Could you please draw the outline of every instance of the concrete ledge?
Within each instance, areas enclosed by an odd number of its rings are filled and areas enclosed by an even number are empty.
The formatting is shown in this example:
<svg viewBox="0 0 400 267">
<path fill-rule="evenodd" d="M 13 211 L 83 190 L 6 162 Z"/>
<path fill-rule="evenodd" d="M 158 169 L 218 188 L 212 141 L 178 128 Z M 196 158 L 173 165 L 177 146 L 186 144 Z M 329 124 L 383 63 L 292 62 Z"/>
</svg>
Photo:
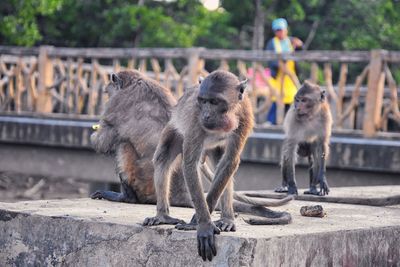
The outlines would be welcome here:
<svg viewBox="0 0 400 267">
<path fill-rule="evenodd" d="M 10 116 L 0 115 L 0 143 L 11 144 L 30 145 L 47 146 L 63 148 L 92 150 L 90 143 L 90 135 L 93 131 L 90 127 L 98 121 L 95 119 L 87 119 L 57 118 L 41 118 L 22 116 Z M 346 134 L 334 132 L 331 141 L 331 150 L 329 159 L 327 163 L 327 167 L 354 170 L 376 171 L 392 173 L 400 173 L 400 134 L 387 134 L 386 137 L 379 137 L 367 139 L 356 133 L 348 133 Z M 284 137 L 281 127 L 273 127 L 264 129 L 255 128 L 253 133 L 248 140 L 241 156 L 242 160 L 247 162 L 276 164 L 280 162 L 281 147 Z M 305 165 L 306 160 L 300 160 L 301 164 Z"/>
<path fill-rule="evenodd" d="M 195 232 L 180 232 L 170 226 L 148 227 L 140 226 L 144 218 L 155 214 L 155 206 L 124 204 L 84 199 L 60 200 L 9 203 L 0 203 L 0 262 L 8 266 L 151 266 L 314 266 L 400 266 L 400 206 L 384 207 L 386 208 L 326 203 L 322 204 L 327 213 L 325 218 L 310 218 L 299 216 L 300 206 L 316 203 L 296 201 L 279 209 L 291 212 L 294 220 L 292 224 L 284 226 L 250 226 L 243 222 L 241 214 L 237 220 L 238 231 L 234 233 L 223 233 L 217 237 L 218 256 L 210 263 L 204 263 L 197 255 Z M 171 214 L 189 221 L 194 210 L 181 208 L 171 208 Z"/>
</svg>

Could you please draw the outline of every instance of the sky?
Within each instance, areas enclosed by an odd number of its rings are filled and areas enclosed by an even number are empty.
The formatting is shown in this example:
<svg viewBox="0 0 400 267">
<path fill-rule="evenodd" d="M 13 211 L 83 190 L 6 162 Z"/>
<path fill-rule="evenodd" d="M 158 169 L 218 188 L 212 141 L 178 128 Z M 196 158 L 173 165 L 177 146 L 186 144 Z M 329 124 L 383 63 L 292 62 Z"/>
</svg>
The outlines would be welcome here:
<svg viewBox="0 0 400 267">
<path fill-rule="evenodd" d="M 219 0 L 201 0 L 201 1 L 206 8 L 210 10 L 214 10 L 218 8 L 219 4 Z"/>
</svg>

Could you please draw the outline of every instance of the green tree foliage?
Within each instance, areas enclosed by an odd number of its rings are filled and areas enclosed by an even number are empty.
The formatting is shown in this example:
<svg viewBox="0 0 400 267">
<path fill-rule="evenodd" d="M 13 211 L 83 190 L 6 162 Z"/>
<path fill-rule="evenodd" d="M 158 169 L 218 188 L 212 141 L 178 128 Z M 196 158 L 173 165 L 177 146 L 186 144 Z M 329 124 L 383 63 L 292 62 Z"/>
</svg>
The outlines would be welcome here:
<svg viewBox="0 0 400 267">
<path fill-rule="evenodd" d="M 234 48 L 235 42 L 231 41 L 237 37 L 237 30 L 230 25 L 230 14 L 221 10 L 209 11 L 197 0 L 161 1 L 143 1 L 143 4 L 139 4 L 135 1 L 121 0 L 87 0 L 83 1 L 77 0 L 65 1 L 60 5 L 62 0 L 32 0 L 16 1 L 11 1 L 7 10 L 3 8 L 1 14 L 8 13 L 13 15 L 3 17 L 3 21 L 12 20 L 6 17 L 14 18 L 19 17 L 27 30 L 33 27 L 33 30 L 16 33 L 11 32 L 17 28 L 12 24 L 4 28 L 0 37 L 5 43 L 17 45 L 51 44 L 56 46 L 89 47 L 107 46 L 116 47 L 184 47 L 199 46 L 225 48 Z M 36 2 L 49 4 L 45 13 L 40 7 L 33 11 L 28 8 Z M 21 7 L 30 12 L 28 16 L 20 13 Z M 55 1 L 59 5 L 54 5 Z"/>
<path fill-rule="evenodd" d="M 313 23 L 318 22 L 316 34 L 310 45 L 309 49 L 332 50 L 366 50 L 376 48 L 380 48 L 396 50 L 400 50 L 400 27 L 398 27 L 400 20 L 400 1 L 394 0 L 348 0 L 344 1 L 340 0 L 265 0 L 263 3 L 266 11 L 265 39 L 270 39 L 273 35 L 270 27 L 272 20 L 278 17 L 285 17 L 289 23 L 291 35 L 300 37 L 301 39 L 306 40 L 312 27 Z M 232 20 L 231 24 L 241 32 L 245 31 L 249 29 L 248 25 L 252 25 L 252 15 L 255 11 L 253 1 L 246 1 L 242 5 L 237 5 L 237 1 L 233 0 L 221 0 L 222 6 L 231 14 Z"/>
<path fill-rule="evenodd" d="M 179 47 L 202 46 L 212 48 L 251 48 L 255 10 L 255 1 L 220 0 L 222 8 L 215 11 L 206 10 L 199 0 L 138 1 L 124 0 L 10 0 L 0 3 L 0 42 L 4 44 L 33 46 L 31 45 L 49 44 L 58 46 L 91 47 L 103 46 L 122 47 Z M 380 48 L 395 50 L 400 50 L 400 0 L 263 0 L 265 15 L 265 40 L 274 36 L 270 27 L 272 20 L 278 17 L 286 17 L 289 23 L 291 35 L 300 37 L 305 42 L 313 25 L 317 25 L 315 35 L 308 49 L 354 50 Z"/>
<path fill-rule="evenodd" d="M 62 0 L 32 0 L 28 1 L 16 0 L 9 0 L 7 1 L 2 1 L 0 8 L 0 41 L 3 43 L 18 45 L 24 45 L 31 46 L 42 38 L 37 21 L 42 16 L 50 15 L 61 7 Z"/>
</svg>

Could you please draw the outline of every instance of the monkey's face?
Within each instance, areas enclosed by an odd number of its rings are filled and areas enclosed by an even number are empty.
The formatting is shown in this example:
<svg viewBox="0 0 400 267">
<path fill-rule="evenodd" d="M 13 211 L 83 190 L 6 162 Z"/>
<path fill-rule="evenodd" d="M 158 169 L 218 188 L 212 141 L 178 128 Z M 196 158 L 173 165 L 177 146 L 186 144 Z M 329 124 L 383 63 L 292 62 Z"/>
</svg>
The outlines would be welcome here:
<svg viewBox="0 0 400 267">
<path fill-rule="evenodd" d="M 322 102 L 318 99 L 313 98 L 312 95 L 296 95 L 294 105 L 295 109 L 296 119 L 301 120 L 307 120 L 313 118 L 315 114 L 317 114 L 320 108 L 320 103 Z"/>
<path fill-rule="evenodd" d="M 217 94 L 199 94 L 197 100 L 197 104 L 199 108 L 200 112 L 199 119 L 201 126 L 207 131 L 213 131 L 220 132 L 218 131 L 228 132 L 232 130 L 236 125 L 235 120 L 235 116 L 230 111 L 228 102 L 221 96 Z"/>
<path fill-rule="evenodd" d="M 238 116 L 236 115 L 236 111 L 243 99 L 244 90 L 247 84 L 247 80 L 240 82 L 237 77 L 231 73 L 224 71 L 214 71 L 205 79 L 200 82 L 199 95 L 198 93 L 197 104 L 200 111 L 199 120 L 200 124 L 206 131 L 221 132 L 229 132 L 238 127 Z"/>
<path fill-rule="evenodd" d="M 318 114 L 321 108 L 321 104 L 325 101 L 325 91 L 320 89 L 319 85 L 315 85 L 308 82 L 305 82 L 303 86 L 299 90 L 295 96 L 294 107 L 295 109 L 296 119 L 301 121 L 308 120 L 312 119 L 316 115 Z"/>
</svg>

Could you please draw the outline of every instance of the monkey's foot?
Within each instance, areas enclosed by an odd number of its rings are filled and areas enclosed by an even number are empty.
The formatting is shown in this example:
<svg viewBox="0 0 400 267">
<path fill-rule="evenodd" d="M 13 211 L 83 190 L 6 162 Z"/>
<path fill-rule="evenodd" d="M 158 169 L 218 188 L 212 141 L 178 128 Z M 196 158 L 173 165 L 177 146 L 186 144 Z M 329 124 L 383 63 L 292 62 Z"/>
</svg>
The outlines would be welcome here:
<svg viewBox="0 0 400 267">
<path fill-rule="evenodd" d="M 274 192 L 281 193 L 287 193 L 288 191 L 288 190 L 287 186 L 281 186 L 276 188 L 275 187 Z"/>
<path fill-rule="evenodd" d="M 94 192 L 95 193 L 90 194 L 90 198 L 93 199 L 101 199 L 105 198 L 103 196 L 103 191 L 98 190 Z"/>
<path fill-rule="evenodd" d="M 98 190 L 90 195 L 91 198 L 94 199 L 105 199 L 111 201 L 118 202 L 135 203 L 137 202 L 136 199 L 132 199 L 128 198 L 122 193 L 115 192 L 111 191 L 106 191 Z"/>
<path fill-rule="evenodd" d="M 138 202 L 136 196 L 132 194 L 130 195 L 125 195 L 127 194 L 117 192 L 109 191 L 98 190 L 91 194 L 90 197 L 93 199 L 105 199 L 110 201 L 119 202 L 132 203 L 136 203 Z"/>
<path fill-rule="evenodd" d="M 176 225 L 175 228 L 179 230 L 188 231 L 192 231 L 197 229 L 197 225 L 199 224 L 191 222 L 189 223 L 181 223 Z"/>
<path fill-rule="evenodd" d="M 236 226 L 233 219 L 223 218 L 221 218 L 220 220 L 214 221 L 215 225 L 222 231 L 226 232 L 233 231 L 233 232 L 236 231 Z"/>
<path fill-rule="evenodd" d="M 199 255 L 202 257 L 203 261 L 207 260 L 211 261 L 213 257 L 217 255 L 215 244 L 215 234 L 220 234 L 220 229 L 212 222 L 208 222 L 210 223 L 200 224 L 197 231 L 198 251 Z"/>
<path fill-rule="evenodd" d="M 197 220 L 196 214 L 195 213 L 192 217 L 190 222 L 188 223 L 181 223 L 176 225 L 175 228 L 179 230 L 188 231 L 196 230 L 198 225 Z"/>
<path fill-rule="evenodd" d="M 319 192 L 315 186 L 311 187 L 309 188 L 311 189 L 304 191 L 304 194 L 313 195 L 319 195 L 320 192 Z"/>
<path fill-rule="evenodd" d="M 165 224 L 169 224 L 174 225 L 178 224 L 182 224 L 186 223 L 182 220 L 175 218 L 172 217 L 168 215 L 158 215 L 160 216 L 150 217 L 146 218 L 143 223 L 144 226 L 151 226 Z"/>
</svg>

